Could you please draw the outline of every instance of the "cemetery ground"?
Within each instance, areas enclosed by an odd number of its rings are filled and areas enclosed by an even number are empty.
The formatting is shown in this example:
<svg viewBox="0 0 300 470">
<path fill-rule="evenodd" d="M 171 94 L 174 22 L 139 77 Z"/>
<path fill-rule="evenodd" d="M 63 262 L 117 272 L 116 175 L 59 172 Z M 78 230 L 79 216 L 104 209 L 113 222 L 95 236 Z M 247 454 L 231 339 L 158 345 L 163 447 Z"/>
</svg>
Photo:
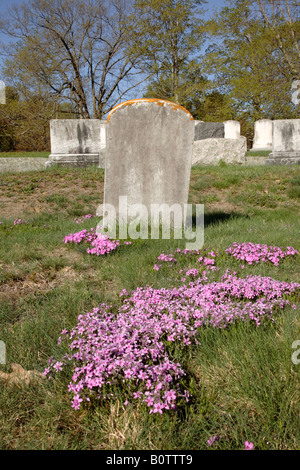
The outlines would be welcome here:
<svg viewBox="0 0 300 470">
<path fill-rule="evenodd" d="M 115 311 L 122 304 L 121 290 L 130 292 L 140 287 L 167 288 L 182 284 L 180 270 L 198 268 L 197 257 L 183 256 L 175 263 L 166 263 L 158 270 L 153 269 L 160 254 L 174 253 L 177 248 L 185 249 L 185 240 L 134 240 L 103 256 L 87 255 L 86 246 L 63 243 L 66 235 L 96 226 L 97 218 L 82 219 L 87 214 L 94 215 L 103 198 L 104 171 L 93 167 L 85 169 L 65 169 L 51 168 L 46 171 L 17 174 L 7 173 L 0 175 L 0 339 L 6 344 L 6 364 L 0 366 L 0 449 L 27 449 L 168 450 L 245 449 L 245 441 L 252 442 L 256 450 L 276 450 L 299 449 L 300 364 L 292 362 L 293 343 L 300 339 L 299 290 L 288 296 L 292 305 L 275 310 L 272 321 L 266 317 L 258 327 L 255 322 L 238 320 L 222 329 L 209 325 L 199 328 L 199 344 L 168 346 L 172 358 L 181 364 L 186 374 L 184 380 L 191 395 L 188 402 L 182 400 L 176 408 L 152 414 L 146 404 L 129 398 L 126 383 L 118 388 L 113 399 L 86 402 L 77 410 L 71 407 L 72 395 L 67 389 L 73 370 L 65 368 L 50 380 L 41 375 L 52 355 L 58 361 L 68 350 L 65 344 L 57 345 L 62 330 L 71 330 L 77 325 L 77 318 L 103 303 L 115 306 Z M 287 282 L 300 282 L 300 255 L 288 256 L 277 265 L 270 263 L 246 264 L 227 254 L 225 250 L 234 242 L 250 242 L 300 250 L 300 167 L 247 167 L 222 165 L 218 167 L 196 167 L 192 169 L 189 202 L 205 204 L 205 237 L 203 253 L 216 252 L 216 265 L 221 269 L 208 274 L 218 281 L 228 268 L 242 278 L 259 275 Z M 12 364 L 18 364 L 26 371 L 38 371 L 27 375 L 28 381 L 1 380 L 13 373 Z M 129 405 L 123 404 L 128 397 Z"/>
<path fill-rule="evenodd" d="M 27 157 L 30 158 L 48 158 L 49 156 L 49 152 L 40 152 L 32 151 L 34 152 L 24 151 L 14 151 L 12 152 L 0 152 L 0 158 L 23 158 Z"/>
</svg>

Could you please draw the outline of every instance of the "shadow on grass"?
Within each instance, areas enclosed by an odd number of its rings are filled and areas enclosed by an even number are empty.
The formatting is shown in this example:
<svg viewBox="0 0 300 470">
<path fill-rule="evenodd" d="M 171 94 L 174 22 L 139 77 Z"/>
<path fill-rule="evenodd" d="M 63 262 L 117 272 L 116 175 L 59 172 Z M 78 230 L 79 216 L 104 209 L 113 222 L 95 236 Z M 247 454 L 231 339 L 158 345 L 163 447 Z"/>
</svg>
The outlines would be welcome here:
<svg viewBox="0 0 300 470">
<path fill-rule="evenodd" d="M 216 225 L 224 222 L 230 220 L 241 218 L 248 218 L 249 216 L 242 213 L 236 212 L 232 212 L 228 213 L 219 211 L 213 211 L 215 212 L 204 213 L 204 228 L 205 228 L 212 225 Z M 196 219 L 196 214 L 192 214 L 192 225 L 193 229 L 197 226 L 201 226 L 201 221 L 199 217 L 198 224 L 199 225 L 196 225 L 197 217 Z"/>
<path fill-rule="evenodd" d="M 215 211 L 217 212 L 212 212 L 205 214 L 204 215 L 204 227 L 217 224 L 222 223 L 229 220 L 240 218 L 247 218 L 250 216 L 237 212 L 233 212 L 227 213 L 219 211 Z M 193 224 L 195 223 L 196 219 L 197 218 L 193 218 Z"/>
</svg>

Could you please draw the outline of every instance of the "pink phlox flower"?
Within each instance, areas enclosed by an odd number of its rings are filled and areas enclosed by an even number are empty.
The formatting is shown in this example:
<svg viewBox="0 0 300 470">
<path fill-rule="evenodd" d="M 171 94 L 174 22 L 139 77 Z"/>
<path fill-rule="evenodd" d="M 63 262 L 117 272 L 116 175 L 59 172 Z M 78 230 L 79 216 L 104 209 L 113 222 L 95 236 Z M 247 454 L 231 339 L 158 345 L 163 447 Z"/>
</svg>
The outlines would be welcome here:
<svg viewBox="0 0 300 470">
<path fill-rule="evenodd" d="M 254 446 L 252 442 L 245 441 L 244 446 L 245 444 L 245 450 L 253 450 L 254 448 Z"/>
</svg>

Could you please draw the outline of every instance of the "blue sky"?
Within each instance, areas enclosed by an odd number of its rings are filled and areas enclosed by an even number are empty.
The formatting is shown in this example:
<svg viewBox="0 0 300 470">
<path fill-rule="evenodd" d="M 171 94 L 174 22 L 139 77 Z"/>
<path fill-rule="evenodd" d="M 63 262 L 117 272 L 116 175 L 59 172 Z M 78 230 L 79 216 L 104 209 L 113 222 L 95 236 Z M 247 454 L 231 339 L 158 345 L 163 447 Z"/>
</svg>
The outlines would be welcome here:
<svg viewBox="0 0 300 470">
<path fill-rule="evenodd" d="M 219 9 L 226 5 L 226 0 L 207 0 L 207 4 L 203 4 L 203 9 L 207 10 L 206 17 L 210 17 L 213 13 L 215 9 Z M 3 13 L 10 7 L 14 4 L 18 4 L 27 3 L 27 0 L 0 0 L 0 14 Z M 1 46 L 1 42 L 6 43 L 10 41 L 12 39 L 0 32 L 0 48 Z M 2 60 L 0 54 L 0 67 L 1 65 Z M 0 81 L 1 79 L 1 75 L 0 76 Z M 1 74 L 1 70 L 0 73 Z"/>
<path fill-rule="evenodd" d="M 208 10 L 206 14 L 210 16 L 213 12 L 215 8 L 221 8 L 226 4 L 225 0 L 207 0 L 207 2 L 204 6 L 205 9 Z M 26 0 L 0 0 L 0 13 L 2 13 L 6 11 L 8 7 L 12 6 L 14 4 L 28 3 L 27 2 Z M 4 41 L 3 42 L 7 41 L 7 38 L 0 31 L 0 41 Z"/>
</svg>

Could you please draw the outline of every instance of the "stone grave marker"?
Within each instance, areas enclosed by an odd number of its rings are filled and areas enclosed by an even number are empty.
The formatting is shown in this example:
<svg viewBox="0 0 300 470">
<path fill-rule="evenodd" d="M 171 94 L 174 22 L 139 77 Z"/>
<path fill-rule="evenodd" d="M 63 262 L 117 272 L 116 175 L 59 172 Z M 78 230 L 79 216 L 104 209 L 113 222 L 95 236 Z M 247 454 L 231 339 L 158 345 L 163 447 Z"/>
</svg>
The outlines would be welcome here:
<svg viewBox="0 0 300 470">
<path fill-rule="evenodd" d="M 195 135 L 194 139 L 195 141 L 207 139 L 212 138 L 224 138 L 224 124 L 219 122 L 203 122 L 199 121 L 195 126 Z"/>
<path fill-rule="evenodd" d="M 266 119 L 262 119 L 254 122 L 254 138 L 253 142 L 252 151 L 256 150 L 259 151 L 268 151 L 272 150 L 273 130 L 273 124 L 272 120 Z"/>
<path fill-rule="evenodd" d="M 273 141 L 272 152 L 264 163 L 268 165 L 279 165 L 300 164 L 300 119 L 289 119 L 285 120 L 273 120 Z"/>
<path fill-rule="evenodd" d="M 97 119 L 56 119 L 50 121 L 50 130 L 51 152 L 46 166 L 58 165 L 69 166 L 84 166 L 95 165 L 104 167 L 106 139 L 106 121 L 102 121 Z"/>
<path fill-rule="evenodd" d="M 246 137 L 241 136 L 237 139 L 221 138 L 212 138 L 203 140 L 195 141 L 193 145 L 193 152 L 192 165 L 218 165 L 221 161 L 227 164 L 246 164 L 246 158 L 247 144 Z"/>
<path fill-rule="evenodd" d="M 111 206 L 115 208 L 118 223 L 121 211 L 119 204 L 120 197 L 126 198 L 127 208 L 136 205 L 143 205 L 147 213 L 149 223 L 152 209 L 151 205 L 169 206 L 175 205 L 183 211 L 184 204 L 187 204 L 189 188 L 195 126 L 192 115 L 184 108 L 174 103 L 158 99 L 134 99 L 119 104 L 109 114 L 107 120 L 107 137 L 104 192 L 104 207 Z M 130 220 L 129 211 L 126 215 Z M 122 221 L 124 213 L 122 207 Z"/>
<path fill-rule="evenodd" d="M 224 125 L 224 135 L 225 139 L 239 139 L 240 137 L 240 132 L 241 128 L 240 123 L 239 121 L 232 120 L 228 120 L 223 123 Z"/>
</svg>

